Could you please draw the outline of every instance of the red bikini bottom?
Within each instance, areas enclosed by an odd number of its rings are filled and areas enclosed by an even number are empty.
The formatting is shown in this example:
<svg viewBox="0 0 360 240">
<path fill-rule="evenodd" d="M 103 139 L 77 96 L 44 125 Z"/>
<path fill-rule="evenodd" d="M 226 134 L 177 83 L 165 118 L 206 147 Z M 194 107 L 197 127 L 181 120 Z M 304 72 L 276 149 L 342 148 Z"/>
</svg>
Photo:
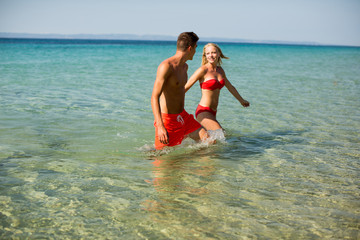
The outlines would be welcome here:
<svg viewBox="0 0 360 240">
<path fill-rule="evenodd" d="M 206 107 L 202 106 L 199 104 L 195 112 L 196 119 L 198 115 L 199 114 L 203 112 L 209 112 L 215 116 L 216 116 L 217 111 L 212 110 L 210 107 Z"/>
</svg>

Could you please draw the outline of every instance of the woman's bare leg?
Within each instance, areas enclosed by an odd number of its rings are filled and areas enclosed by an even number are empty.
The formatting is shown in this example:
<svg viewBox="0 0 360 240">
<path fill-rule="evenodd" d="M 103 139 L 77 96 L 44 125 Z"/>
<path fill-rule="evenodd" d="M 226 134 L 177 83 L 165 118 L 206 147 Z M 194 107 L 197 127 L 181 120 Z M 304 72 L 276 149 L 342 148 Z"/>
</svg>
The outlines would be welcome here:
<svg viewBox="0 0 360 240">
<path fill-rule="evenodd" d="M 207 132 L 204 127 L 202 127 L 193 132 L 188 135 L 191 138 L 196 141 L 201 141 L 199 140 L 203 141 L 209 138 L 209 136 Z"/>
<path fill-rule="evenodd" d="M 215 130 L 222 129 L 222 128 L 218 121 L 217 121 L 215 116 L 209 112 L 203 112 L 199 114 L 198 113 L 197 120 L 206 130 Z"/>
</svg>

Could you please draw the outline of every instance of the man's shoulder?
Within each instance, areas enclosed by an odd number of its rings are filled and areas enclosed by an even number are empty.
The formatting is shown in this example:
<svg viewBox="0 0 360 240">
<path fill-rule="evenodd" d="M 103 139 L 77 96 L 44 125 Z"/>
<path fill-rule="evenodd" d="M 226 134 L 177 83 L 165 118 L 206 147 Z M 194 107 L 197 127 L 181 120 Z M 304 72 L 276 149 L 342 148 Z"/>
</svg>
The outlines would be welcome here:
<svg viewBox="0 0 360 240">
<path fill-rule="evenodd" d="M 158 67 L 158 69 L 160 69 L 168 71 L 172 69 L 172 65 L 170 60 L 168 59 L 166 59 L 160 63 Z"/>
</svg>

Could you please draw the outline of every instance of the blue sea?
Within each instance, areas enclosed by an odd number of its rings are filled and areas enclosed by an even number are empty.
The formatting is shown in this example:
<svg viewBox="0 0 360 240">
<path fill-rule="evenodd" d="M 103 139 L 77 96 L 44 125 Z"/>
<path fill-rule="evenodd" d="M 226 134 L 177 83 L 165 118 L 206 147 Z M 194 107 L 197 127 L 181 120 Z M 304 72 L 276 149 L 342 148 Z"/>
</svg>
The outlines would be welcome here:
<svg viewBox="0 0 360 240">
<path fill-rule="evenodd" d="M 225 87 L 221 92 L 217 118 L 226 131 L 226 138 L 219 139 L 215 145 L 208 145 L 186 140 L 182 145 L 162 151 L 154 151 L 154 129 L 150 99 L 158 64 L 175 53 L 176 43 L 163 41 L 50 40 L 33 39 L 0 39 L 0 239 L 234 239 L 360 239 L 360 48 L 354 47 L 218 43 L 229 60 L 223 60 L 223 66 L 230 81 L 252 106 L 244 109 Z M 186 94 L 185 109 L 193 115 L 201 95 L 198 82 Z M 189 76 L 200 66 L 202 49 L 206 42 L 200 42 L 194 59 L 189 62 Z"/>
</svg>

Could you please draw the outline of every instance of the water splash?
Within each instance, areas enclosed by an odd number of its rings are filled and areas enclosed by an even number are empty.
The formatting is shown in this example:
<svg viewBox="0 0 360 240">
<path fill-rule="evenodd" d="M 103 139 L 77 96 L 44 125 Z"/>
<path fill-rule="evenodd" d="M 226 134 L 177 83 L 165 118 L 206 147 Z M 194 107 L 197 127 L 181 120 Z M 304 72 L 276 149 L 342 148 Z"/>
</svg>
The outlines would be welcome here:
<svg viewBox="0 0 360 240">
<path fill-rule="evenodd" d="M 226 137 L 225 138 L 226 132 L 222 129 L 219 129 L 215 130 L 209 130 L 207 131 L 209 135 L 211 140 L 216 140 L 218 142 L 225 143 Z"/>
</svg>

